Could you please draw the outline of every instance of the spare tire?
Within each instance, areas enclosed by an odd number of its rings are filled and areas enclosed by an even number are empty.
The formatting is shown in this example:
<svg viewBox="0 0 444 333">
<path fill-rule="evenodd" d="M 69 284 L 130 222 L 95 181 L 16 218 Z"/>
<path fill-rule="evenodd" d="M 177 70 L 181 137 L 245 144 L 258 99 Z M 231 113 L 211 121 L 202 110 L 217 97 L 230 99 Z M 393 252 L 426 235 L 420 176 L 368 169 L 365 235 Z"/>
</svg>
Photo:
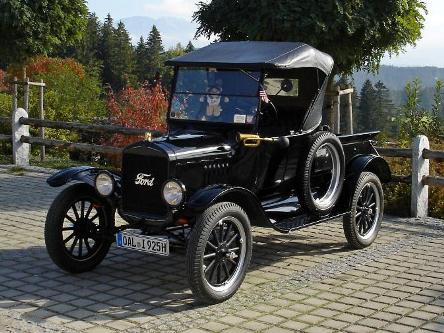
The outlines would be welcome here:
<svg viewBox="0 0 444 333">
<path fill-rule="evenodd" d="M 344 153 L 341 142 L 332 132 L 321 131 L 314 134 L 310 139 L 308 152 L 301 156 L 298 173 L 298 186 L 299 200 L 301 205 L 309 210 L 309 212 L 318 216 L 324 216 L 331 212 L 340 197 L 344 181 L 345 165 L 345 160 Z"/>
</svg>

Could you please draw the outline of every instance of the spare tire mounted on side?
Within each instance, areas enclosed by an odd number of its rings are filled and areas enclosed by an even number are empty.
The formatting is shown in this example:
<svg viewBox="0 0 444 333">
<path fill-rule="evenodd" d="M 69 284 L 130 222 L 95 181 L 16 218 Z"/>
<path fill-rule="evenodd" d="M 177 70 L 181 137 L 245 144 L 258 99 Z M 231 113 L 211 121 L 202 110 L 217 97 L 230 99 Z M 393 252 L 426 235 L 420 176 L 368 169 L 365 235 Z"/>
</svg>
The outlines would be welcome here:
<svg viewBox="0 0 444 333">
<path fill-rule="evenodd" d="M 302 158 L 300 164 L 298 180 L 299 198 L 300 203 L 312 213 L 318 215 L 326 215 L 331 211 L 337 202 L 340 196 L 344 182 L 345 162 L 344 153 L 341 142 L 333 133 L 322 131 L 313 135 L 311 138 L 308 151 Z"/>
</svg>

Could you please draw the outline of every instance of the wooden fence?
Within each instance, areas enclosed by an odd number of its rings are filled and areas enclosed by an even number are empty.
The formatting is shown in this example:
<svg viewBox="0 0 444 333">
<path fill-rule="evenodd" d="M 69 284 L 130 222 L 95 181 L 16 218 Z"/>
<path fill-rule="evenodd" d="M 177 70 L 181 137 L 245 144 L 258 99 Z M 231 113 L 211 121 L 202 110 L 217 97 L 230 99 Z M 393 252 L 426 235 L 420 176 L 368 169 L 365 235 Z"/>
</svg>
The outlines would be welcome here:
<svg viewBox="0 0 444 333">
<path fill-rule="evenodd" d="M 407 149 L 403 148 L 390 148 L 380 147 L 376 150 L 383 156 L 388 157 L 397 157 L 408 158 L 412 160 L 412 171 L 411 175 L 392 175 L 392 181 L 406 183 L 411 185 L 411 194 L 410 215 L 414 217 L 425 217 L 428 213 L 428 186 L 444 186 L 444 177 L 430 175 L 430 169 L 429 160 L 444 161 L 444 151 L 430 150 L 429 140 L 426 136 L 420 135 L 413 139 L 411 148 Z"/>
<path fill-rule="evenodd" d="M 120 153 L 123 149 L 111 146 L 72 142 L 61 140 L 49 139 L 42 137 L 31 137 L 29 134 L 29 126 L 40 128 L 65 129 L 83 132 L 106 134 L 143 135 L 146 139 L 150 139 L 162 135 L 161 131 L 156 131 L 140 128 L 130 128 L 112 125 L 105 125 L 87 124 L 75 122 L 68 122 L 45 120 L 43 119 L 29 118 L 26 110 L 19 108 L 13 111 L 12 122 L 13 135 L 6 135 L 0 134 L 0 141 L 12 142 L 13 148 L 13 163 L 17 165 L 21 165 L 25 166 L 29 165 L 29 149 L 24 149 L 29 146 L 23 144 L 31 144 L 46 147 L 58 147 L 63 148 L 69 151 L 78 151 L 104 153 Z M 8 123 L 12 120 L 0 116 L 0 123 Z"/>
<path fill-rule="evenodd" d="M 26 110 L 19 108 L 13 112 L 12 121 L 12 135 L 0 134 L 0 141 L 12 142 L 13 150 L 13 164 L 21 166 L 29 166 L 29 145 L 35 145 L 53 147 L 60 147 L 72 151 L 76 150 L 88 152 L 107 153 L 121 153 L 121 148 L 109 146 L 72 142 L 29 136 L 29 126 L 41 128 L 66 129 L 84 132 L 105 133 L 129 135 L 143 135 L 147 138 L 161 136 L 161 132 L 138 128 L 128 128 L 110 125 L 100 125 L 71 122 L 52 121 L 48 120 L 29 118 Z M 413 140 L 412 147 L 408 149 L 400 148 L 378 148 L 378 152 L 384 157 L 399 157 L 412 159 L 412 175 L 392 175 L 392 181 L 411 184 L 411 215 L 415 217 L 423 217 L 428 215 L 428 186 L 444 186 L 444 177 L 429 176 L 429 159 L 444 161 L 444 151 L 438 151 L 430 150 L 428 138 L 424 136 L 418 136 Z M 0 118 L 0 123 L 11 122 L 11 118 Z"/>
</svg>

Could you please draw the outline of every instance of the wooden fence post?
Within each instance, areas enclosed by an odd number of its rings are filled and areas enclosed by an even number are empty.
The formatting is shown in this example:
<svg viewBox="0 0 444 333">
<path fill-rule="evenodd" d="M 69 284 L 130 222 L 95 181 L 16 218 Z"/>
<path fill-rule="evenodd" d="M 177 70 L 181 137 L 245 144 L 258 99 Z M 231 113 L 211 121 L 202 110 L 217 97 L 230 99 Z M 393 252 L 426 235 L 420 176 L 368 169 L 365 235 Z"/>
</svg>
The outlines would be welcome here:
<svg viewBox="0 0 444 333">
<path fill-rule="evenodd" d="M 43 84 L 39 87 L 39 103 L 40 119 L 43 120 L 45 119 L 44 108 L 44 91 L 43 80 L 42 78 L 40 82 Z M 45 157 L 45 146 L 41 146 L 40 149 L 40 157 L 41 161 L 44 161 Z M 45 132 L 44 127 L 40 127 L 39 132 L 41 138 L 44 139 L 45 135 Z"/>
<path fill-rule="evenodd" d="M 333 105 L 333 120 L 334 118 L 333 127 L 334 131 L 336 134 L 340 133 L 340 126 L 341 122 L 340 111 L 340 91 L 341 89 L 338 85 L 336 88 L 335 95 L 333 99 L 334 100 Z"/>
<path fill-rule="evenodd" d="M 414 217 L 427 217 L 428 213 L 428 185 L 424 185 L 423 178 L 429 175 L 429 160 L 423 157 L 423 153 L 424 149 L 429 149 L 429 141 L 427 137 L 423 135 L 420 135 L 415 137 L 412 143 L 412 171 L 411 194 L 411 215 Z"/>
<path fill-rule="evenodd" d="M 22 125 L 20 122 L 20 118 L 23 117 L 28 118 L 28 113 L 22 108 L 18 108 L 13 111 L 12 116 L 12 135 L 13 157 L 13 164 L 20 166 L 29 166 L 30 145 L 26 143 L 21 143 L 21 136 L 29 136 L 29 125 Z"/>
<path fill-rule="evenodd" d="M 350 94 L 347 94 L 346 116 L 346 133 L 349 134 L 353 134 L 353 108 L 352 97 L 353 93 L 348 93 Z M 348 88 L 351 89 L 351 87 Z"/>
<path fill-rule="evenodd" d="M 29 93 L 30 91 L 29 86 L 30 88 L 29 82 L 29 78 L 26 78 L 24 84 L 24 108 L 28 114 L 29 112 Z"/>
<path fill-rule="evenodd" d="M 14 82 L 12 86 L 12 112 L 13 112 L 17 109 L 18 103 L 17 99 L 18 91 L 18 86 L 16 82 L 17 82 L 17 77 L 14 77 Z"/>
</svg>

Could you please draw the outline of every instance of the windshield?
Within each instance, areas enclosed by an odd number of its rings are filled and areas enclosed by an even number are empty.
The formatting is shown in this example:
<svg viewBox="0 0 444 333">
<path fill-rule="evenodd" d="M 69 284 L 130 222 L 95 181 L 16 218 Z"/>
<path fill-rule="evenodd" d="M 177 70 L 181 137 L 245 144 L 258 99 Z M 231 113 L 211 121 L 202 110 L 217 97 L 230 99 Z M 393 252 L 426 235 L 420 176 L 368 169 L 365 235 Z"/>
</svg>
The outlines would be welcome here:
<svg viewBox="0 0 444 333">
<path fill-rule="evenodd" d="M 170 113 L 170 118 L 200 121 L 245 124 L 250 124 L 254 123 L 258 108 L 259 100 L 258 96 L 260 72 L 248 72 L 240 70 L 220 70 L 209 68 L 180 68 L 177 74 L 175 90 L 173 94 Z"/>
</svg>

